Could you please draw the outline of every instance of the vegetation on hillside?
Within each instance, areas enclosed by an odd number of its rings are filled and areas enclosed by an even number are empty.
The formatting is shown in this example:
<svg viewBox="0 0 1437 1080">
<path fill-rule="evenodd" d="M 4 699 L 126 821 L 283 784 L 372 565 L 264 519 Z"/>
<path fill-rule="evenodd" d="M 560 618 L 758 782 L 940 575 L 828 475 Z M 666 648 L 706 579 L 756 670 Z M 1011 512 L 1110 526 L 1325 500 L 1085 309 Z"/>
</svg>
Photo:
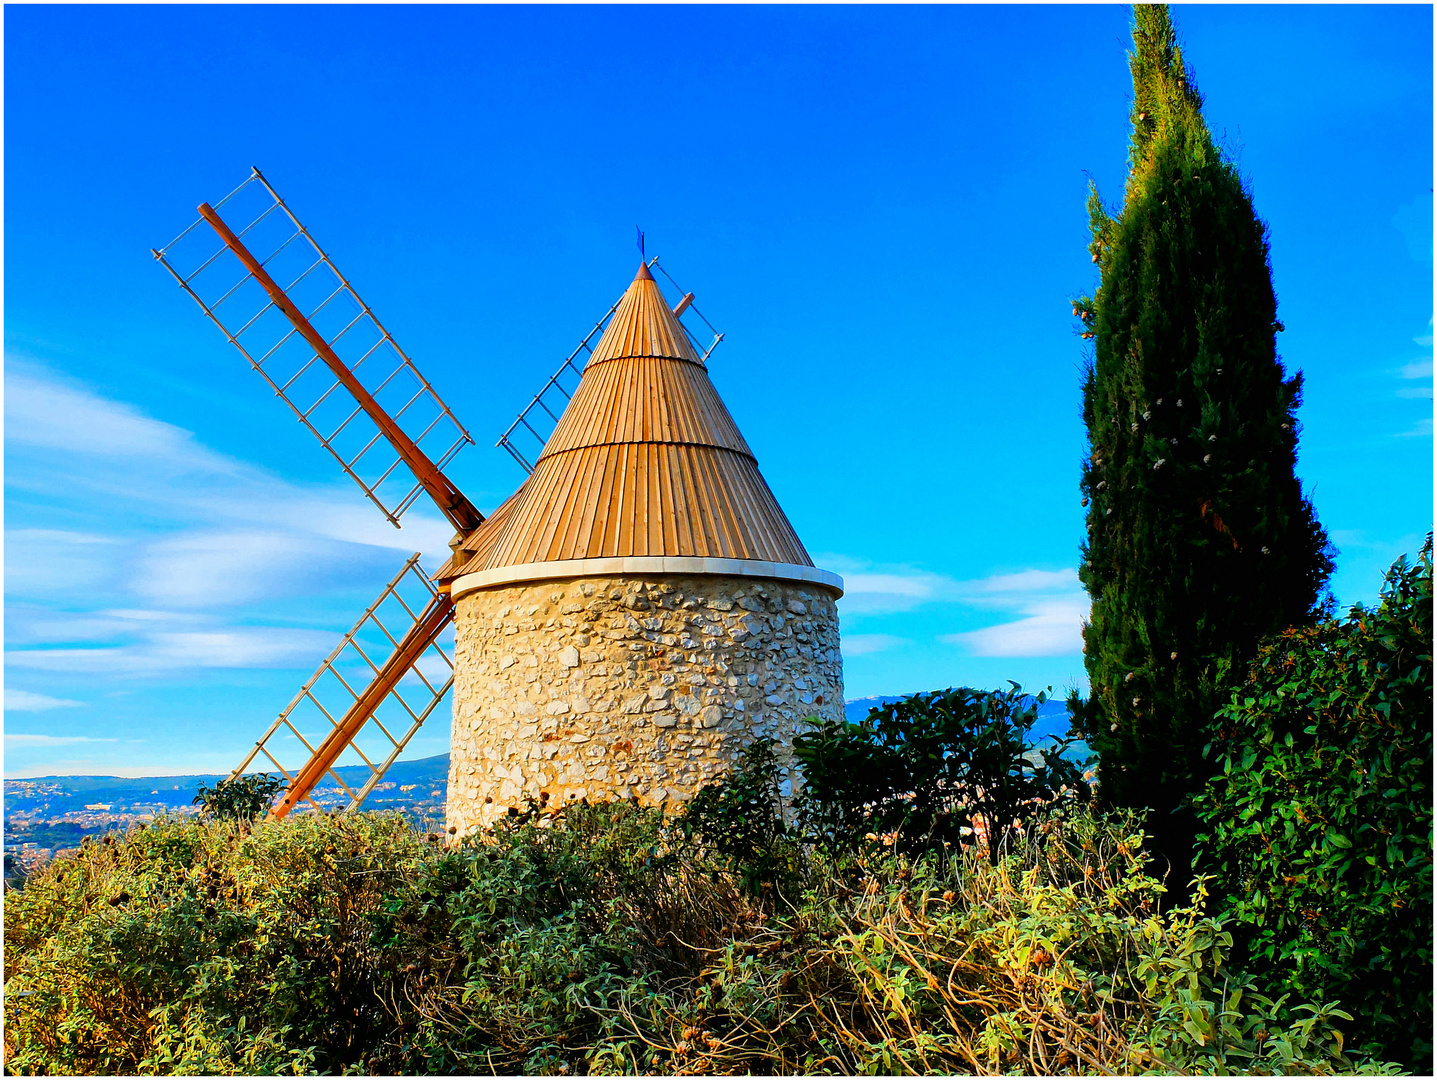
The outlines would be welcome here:
<svg viewBox="0 0 1437 1080">
<path fill-rule="evenodd" d="M 1419 1075 L 1432 1072 L 1433 814 L 1432 540 L 1430 534 L 1415 566 L 1400 560 L 1389 573 L 1376 609 L 1354 608 L 1347 617 L 1281 633 L 1263 645 L 1247 679 L 1221 711 L 1211 754 L 1218 774 L 1195 803 L 1207 833 L 1200 837 L 1201 865 L 1214 874 L 1215 909 L 1225 914 L 1246 968 L 1268 986 L 1306 999 L 1341 1000 L 1356 1017 L 1349 1033 L 1354 1045 L 1405 1062 Z"/>
<path fill-rule="evenodd" d="M 805 857 L 787 888 L 753 891 L 659 812 L 614 802 L 518 816 L 481 841 L 446 851 L 389 815 L 307 816 L 283 823 L 166 822 L 58 860 L 6 903 L 6 1068 L 20 1073 L 262 1073 L 328 1071 L 449 1073 L 1044 1072 L 1235 1069 L 1276 1073 L 1350 1072 L 1337 1029 L 1345 1014 L 1328 1005 L 1300 1011 L 1265 999 L 1227 965 L 1230 935 L 1200 908 L 1161 912 L 1162 886 L 1143 872 L 1142 834 L 1133 818 L 1058 814 L 1012 842 L 996 865 L 979 850 L 936 850 L 920 856 Z"/>
<path fill-rule="evenodd" d="M 1294 474 L 1302 376 L 1286 377 L 1275 350 L 1277 320 L 1265 227 L 1237 170 L 1214 143 L 1166 5 L 1136 5 L 1133 17 L 1131 142 L 1123 206 L 1111 215 L 1093 188 L 1089 201 L 1092 257 L 1101 274 L 1097 292 L 1073 304 L 1095 349 L 1083 385 L 1083 414 L 1091 447 L 1080 478 L 1088 519 L 1080 576 L 1093 601 L 1083 643 L 1093 699 L 1081 715 L 1084 738 L 1098 754 L 1102 797 L 1110 805 L 1150 808 L 1159 848 L 1186 872 L 1194 822 L 1180 806 L 1209 773 L 1202 754 L 1214 714 L 1265 636 L 1315 619 L 1332 565 L 1327 539 Z"/>
<path fill-rule="evenodd" d="M 967 830 L 944 831 L 941 801 L 917 801 L 892 834 L 827 831 L 822 806 L 787 815 L 771 745 L 757 741 L 739 769 L 676 817 L 622 802 L 532 808 L 451 849 L 389 814 L 303 815 L 281 822 L 171 820 L 86 845 L 37 874 L 5 904 L 6 1068 L 22 1073 L 782 1073 L 1393 1072 L 1376 1056 L 1344 1049 L 1345 1003 L 1318 996 L 1298 1004 L 1232 964 L 1233 932 L 1210 912 L 1203 887 L 1190 905 L 1165 909 L 1166 886 L 1151 876 L 1140 817 L 1018 796 L 995 851 L 982 815 Z M 958 691 L 904 702 L 912 729 L 927 732 L 959 715 L 999 717 L 1004 730 L 959 723 L 927 750 L 971 760 L 1022 730 L 997 696 Z M 880 717 L 822 737 L 844 763 L 872 750 Z M 1020 737 L 1008 743 L 1007 777 L 1032 791 L 1049 782 Z"/>
</svg>

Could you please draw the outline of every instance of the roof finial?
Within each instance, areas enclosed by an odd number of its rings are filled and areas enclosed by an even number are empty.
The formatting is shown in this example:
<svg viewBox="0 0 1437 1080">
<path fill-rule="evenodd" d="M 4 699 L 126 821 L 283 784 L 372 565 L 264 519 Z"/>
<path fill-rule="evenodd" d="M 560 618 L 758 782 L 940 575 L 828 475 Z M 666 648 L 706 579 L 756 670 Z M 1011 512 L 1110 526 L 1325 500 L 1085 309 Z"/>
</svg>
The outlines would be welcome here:
<svg viewBox="0 0 1437 1080">
<path fill-rule="evenodd" d="M 636 225 L 636 245 L 639 249 L 641 253 L 641 262 L 639 270 L 636 276 L 636 280 L 643 279 L 647 279 L 652 280 L 652 276 L 648 269 L 648 264 L 646 256 L 645 241 L 645 233 Z"/>
</svg>

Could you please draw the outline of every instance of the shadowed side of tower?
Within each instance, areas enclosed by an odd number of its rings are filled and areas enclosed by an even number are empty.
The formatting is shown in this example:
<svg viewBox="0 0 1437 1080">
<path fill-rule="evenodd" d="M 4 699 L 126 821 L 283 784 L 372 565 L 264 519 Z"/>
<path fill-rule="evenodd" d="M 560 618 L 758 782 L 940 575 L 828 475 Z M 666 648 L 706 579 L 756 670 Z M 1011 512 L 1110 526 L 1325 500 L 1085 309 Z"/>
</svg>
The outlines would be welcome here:
<svg viewBox="0 0 1437 1080">
<path fill-rule="evenodd" d="M 843 694 L 836 601 L 843 591 L 839 577 L 816 568 L 775 499 L 694 348 L 646 268 L 641 267 L 588 363 L 578 389 L 524 486 L 460 548 L 440 576 L 456 603 L 455 689 L 448 819 L 462 836 L 530 798 L 556 802 L 611 793 L 653 804 L 686 799 L 704 782 L 721 774 L 752 737 L 774 736 L 785 749 L 805 716 L 842 717 Z"/>
</svg>

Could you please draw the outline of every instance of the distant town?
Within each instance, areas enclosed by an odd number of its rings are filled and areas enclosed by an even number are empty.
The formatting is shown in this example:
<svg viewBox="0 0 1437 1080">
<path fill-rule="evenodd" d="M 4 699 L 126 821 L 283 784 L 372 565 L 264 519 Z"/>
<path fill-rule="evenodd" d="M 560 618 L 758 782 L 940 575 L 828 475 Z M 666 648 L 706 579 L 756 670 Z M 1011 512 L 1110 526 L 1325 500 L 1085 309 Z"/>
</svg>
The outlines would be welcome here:
<svg viewBox="0 0 1437 1080">
<path fill-rule="evenodd" d="M 4 781 L 4 877 L 12 885 L 42 864 L 80 845 L 86 837 L 119 831 L 163 817 L 190 816 L 199 812 L 193 801 L 201 784 L 212 786 L 224 777 L 220 773 L 138 778 L 91 776 L 55 776 Z M 417 828 L 441 832 L 443 827 L 449 758 L 447 754 L 394 764 L 364 802 L 365 810 L 401 812 Z M 342 809 L 349 797 L 331 780 L 315 789 L 313 799 L 326 810 Z M 337 769 L 344 782 L 357 789 L 364 781 L 367 771 L 363 765 Z"/>
</svg>

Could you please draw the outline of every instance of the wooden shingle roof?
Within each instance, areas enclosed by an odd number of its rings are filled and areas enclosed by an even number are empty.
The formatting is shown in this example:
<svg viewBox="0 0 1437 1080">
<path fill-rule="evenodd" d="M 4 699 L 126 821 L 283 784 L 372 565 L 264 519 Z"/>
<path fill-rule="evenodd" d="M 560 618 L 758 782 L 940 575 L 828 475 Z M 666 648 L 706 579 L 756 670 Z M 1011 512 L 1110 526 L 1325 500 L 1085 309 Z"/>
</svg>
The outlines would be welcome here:
<svg viewBox="0 0 1437 1080">
<path fill-rule="evenodd" d="M 620 557 L 700 557 L 811 567 L 813 563 L 758 470 L 757 463 L 710 380 L 704 364 L 647 269 L 642 265 L 586 366 L 582 380 L 524 486 L 464 544 L 441 577 L 547 562 Z"/>
</svg>

